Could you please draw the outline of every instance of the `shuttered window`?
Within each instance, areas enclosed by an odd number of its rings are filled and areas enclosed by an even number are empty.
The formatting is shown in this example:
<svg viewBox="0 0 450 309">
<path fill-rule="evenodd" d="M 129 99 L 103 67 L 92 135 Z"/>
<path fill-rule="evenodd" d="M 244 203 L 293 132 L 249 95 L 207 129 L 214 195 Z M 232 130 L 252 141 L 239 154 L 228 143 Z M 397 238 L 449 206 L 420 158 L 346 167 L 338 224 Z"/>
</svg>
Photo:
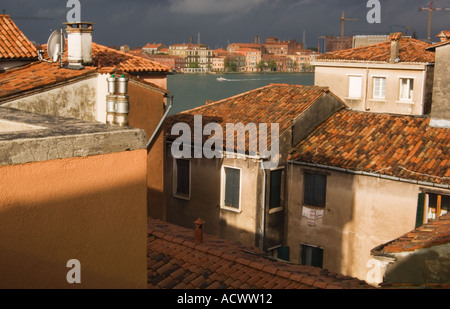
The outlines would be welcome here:
<svg viewBox="0 0 450 309">
<path fill-rule="evenodd" d="M 414 80 L 412 79 L 400 79 L 400 100 L 405 101 L 411 101 L 413 100 Z"/>
<path fill-rule="evenodd" d="M 323 268 L 323 249 L 321 248 L 305 245 L 302 244 L 301 247 L 301 265 L 304 265 L 316 267 Z"/>
<path fill-rule="evenodd" d="M 190 160 L 179 159 L 177 160 L 176 161 L 176 195 L 182 196 L 185 197 L 189 197 L 190 195 Z"/>
<path fill-rule="evenodd" d="M 273 209 L 277 208 L 282 207 L 281 203 L 281 199 L 282 181 L 283 170 L 275 170 L 277 171 L 272 171 L 270 174 L 270 200 L 269 209 Z"/>
<path fill-rule="evenodd" d="M 361 98 L 362 96 L 362 77 L 360 76 L 350 76 L 349 79 L 349 98 Z"/>
<path fill-rule="evenodd" d="M 239 169 L 229 168 L 225 168 L 225 181 L 224 196 L 225 194 L 224 206 L 237 209 L 240 209 L 240 186 L 241 186 L 240 182 L 241 172 Z"/>
<path fill-rule="evenodd" d="M 320 207 L 325 207 L 326 203 L 326 196 L 327 176 L 325 175 L 307 172 L 305 172 L 304 177 L 304 202 L 306 205 Z"/>
<path fill-rule="evenodd" d="M 373 97 L 377 99 L 385 99 L 386 97 L 386 78 L 382 77 L 375 77 L 373 80 Z"/>
</svg>

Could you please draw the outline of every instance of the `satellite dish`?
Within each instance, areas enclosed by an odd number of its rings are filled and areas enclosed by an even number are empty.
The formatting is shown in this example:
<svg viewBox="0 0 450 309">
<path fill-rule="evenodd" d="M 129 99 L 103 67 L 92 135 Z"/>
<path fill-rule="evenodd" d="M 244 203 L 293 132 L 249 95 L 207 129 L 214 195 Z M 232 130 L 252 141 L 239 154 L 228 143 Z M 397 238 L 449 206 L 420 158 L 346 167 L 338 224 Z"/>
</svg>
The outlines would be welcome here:
<svg viewBox="0 0 450 309">
<path fill-rule="evenodd" d="M 48 40 L 47 47 L 47 53 L 50 58 L 55 62 L 61 57 L 64 51 L 64 47 L 65 43 L 64 35 L 62 30 L 55 30 L 50 36 Z"/>
</svg>

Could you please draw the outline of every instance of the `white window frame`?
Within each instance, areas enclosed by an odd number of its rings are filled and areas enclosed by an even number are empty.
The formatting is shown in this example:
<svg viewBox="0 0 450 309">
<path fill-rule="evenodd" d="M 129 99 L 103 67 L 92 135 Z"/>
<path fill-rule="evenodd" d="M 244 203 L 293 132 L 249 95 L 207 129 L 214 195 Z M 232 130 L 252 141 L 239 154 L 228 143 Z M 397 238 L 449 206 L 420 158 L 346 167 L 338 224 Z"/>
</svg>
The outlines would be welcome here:
<svg viewBox="0 0 450 309">
<path fill-rule="evenodd" d="M 348 77 L 348 83 L 349 81 L 348 90 L 348 99 L 358 100 L 362 98 L 363 92 L 363 76 L 361 75 L 357 75 L 349 74 Z M 360 90 L 359 88 L 360 95 L 358 96 L 352 96 L 351 89 L 352 84 L 351 81 L 352 78 L 359 78 L 360 80 Z"/>
<path fill-rule="evenodd" d="M 386 93 L 387 81 L 387 77 L 385 76 L 372 76 L 372 88 L 373 99 L 378 100 L 386 100 Z M 384 80 L 384 96 L 382 96 L 382 93 L 375 94 L 375 80 L 377 79 Z M 382 88 L 382 87 L 381 83 L 380 86 L 380 92 Z"/>
<path fill-rule="evenodd" d="M 192 164 L 191 160 L 187 159 L 179 159 L 173 158 L 173 196 L 176 198 L 186 200 L 190 200 L 191 198 L 192 184 Z M 184 160 L 189 162 L 189 192 L 188 196 L 180 194 L 177 192 L 178 178 L 178 171 L 177 160 Z"/>
<path fill-rule="evenodd" d="M 414 78 L 412 77 L 399 77 L 399 102 L 405 102 L 410 103 L 414 101 L 414 87 L 416 83 Z M 406 99 L 402 98 L 402 82 L 403 80 L 407 80 L 408 82 L 408 92 L 411 93 L 411 86 L 410 82 L 412 79 L 413 83 L 413 87 L 412 91 L 411 98 Z"/>
<path fill-rule="evenodd" d="M 237 213 L 242 213 L 242 179 L 243 177 L 242 168 L 237 167 L 233 166 L 224 166 L 226 165 L 222 166 L 221 175 L 221 186 L 220 205 L 221 209 Z M 225 169 L 228 169 L 226 168 L 232 169 L 239 170 L 240 176 L 239 197 L 239 209 L 231 207 L 229 207 L 225 205 L 226 181 L 226 176 Z"/>
</svg>

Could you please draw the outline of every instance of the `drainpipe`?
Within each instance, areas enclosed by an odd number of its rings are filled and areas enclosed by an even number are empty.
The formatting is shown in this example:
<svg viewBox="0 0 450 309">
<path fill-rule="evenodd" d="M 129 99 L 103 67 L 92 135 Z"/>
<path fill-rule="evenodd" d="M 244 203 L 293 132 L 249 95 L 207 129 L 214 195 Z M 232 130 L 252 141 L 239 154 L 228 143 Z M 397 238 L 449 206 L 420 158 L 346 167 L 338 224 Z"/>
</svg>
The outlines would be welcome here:
<svg viewBox="0 0 450 309">
<path fill-rule="evenodd" d="M 164 97 L 169 99 L 167 109 L 160 122 L 154 132 L 152 136 L 148 142 L 146 146 L 148 152 L 149 152 L 157 135 L 168 116 L 170 112 L 173 107 L 173 103 L 174 97 L 175 96 L 171 95 L 170 96 L 166 94 Z"/>
<path fill-rule="evenodd" d="M 261 223 L 260 242 L 260 251 L 264 251 L 265 228 L 266 218 L 266 171 L 264 167 L 264 160 L 261 160 L 261 168 L 263 172 L 263 185 L 262 190 L 263 188 L 262 207 Z"/>
</svg>

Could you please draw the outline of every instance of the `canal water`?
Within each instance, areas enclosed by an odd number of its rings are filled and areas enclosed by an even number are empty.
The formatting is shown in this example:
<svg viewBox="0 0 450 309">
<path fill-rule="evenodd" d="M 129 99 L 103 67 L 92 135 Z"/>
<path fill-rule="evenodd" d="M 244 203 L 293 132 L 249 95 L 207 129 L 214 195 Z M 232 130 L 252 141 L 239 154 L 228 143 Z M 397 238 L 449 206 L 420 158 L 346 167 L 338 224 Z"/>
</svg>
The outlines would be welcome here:
<svg viewBox="0 0 450 309">
<path fill-rule="evenodd" d="M 224 99 L 255 89 L 274 83 L 280 83 L 298 85 L 314 85 L 314 73 L 264 73 L 252 74 L 248 73 L 238 74 L 233 74 L 180 74 L 168 76 L 168 89 L 174 96 L 174 104 L 171 115 L 197 107 L 205 105 L 208 100 L 216 101 Z M 223 77 L 226 80 L 220 81 L 216 80 Z"/>
</svg>

